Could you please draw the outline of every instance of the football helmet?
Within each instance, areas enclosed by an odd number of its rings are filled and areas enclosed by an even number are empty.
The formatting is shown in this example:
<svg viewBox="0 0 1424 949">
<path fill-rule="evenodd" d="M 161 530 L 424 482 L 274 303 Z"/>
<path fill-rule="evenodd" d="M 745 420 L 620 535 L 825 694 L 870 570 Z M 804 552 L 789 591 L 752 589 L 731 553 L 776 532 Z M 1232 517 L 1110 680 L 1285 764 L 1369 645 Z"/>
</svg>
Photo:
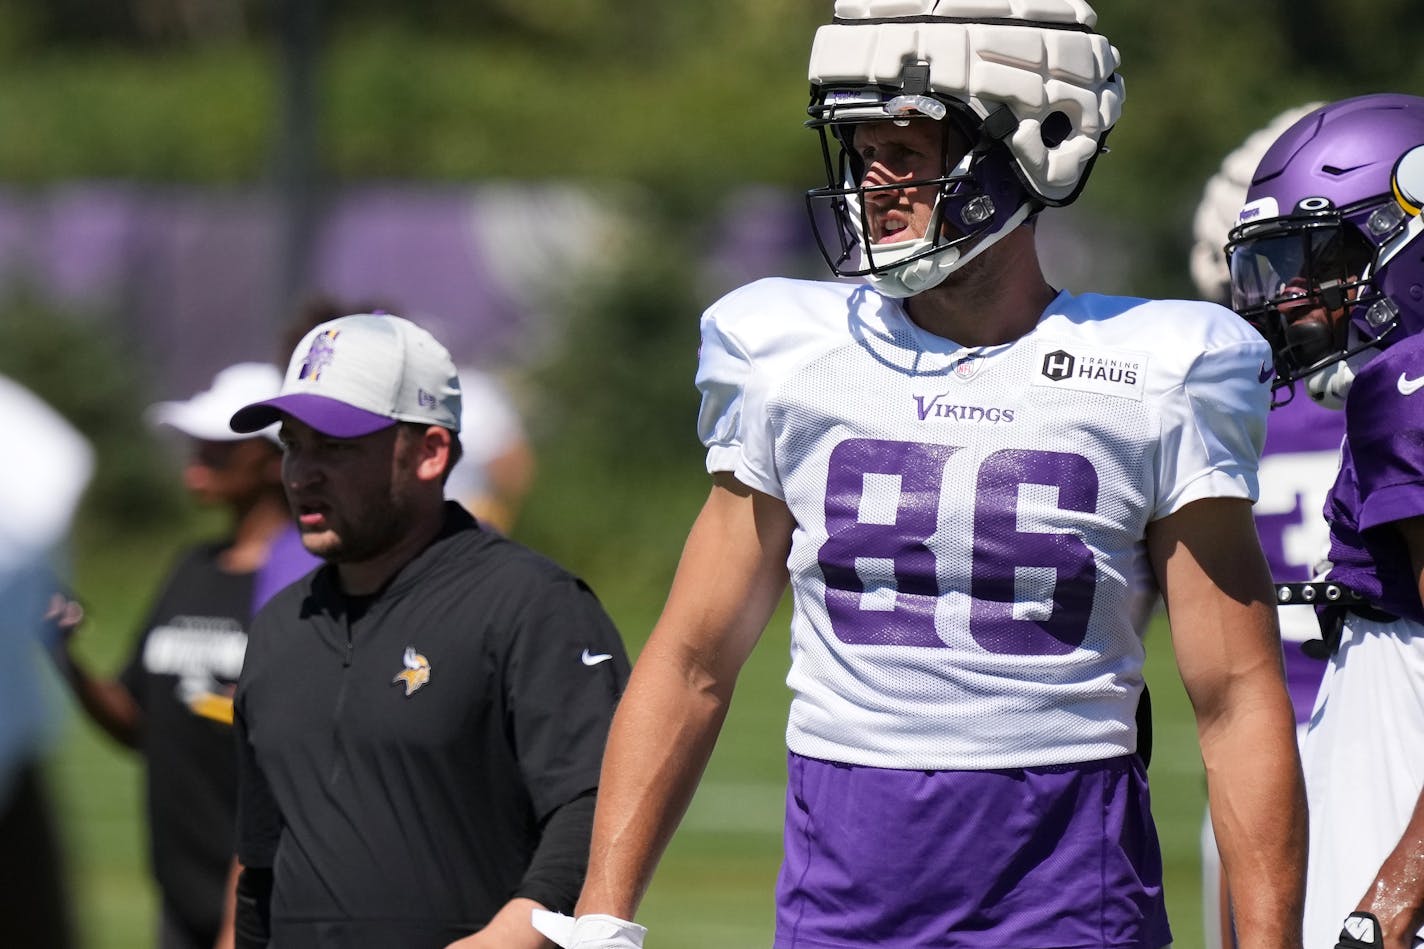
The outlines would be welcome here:
<svg viewBox="0 0 1424 949">
<path fill-rule="evenodd" d="M 1283 132 L 1301 118 L 1325 104 L 1319 101 L 1286 110 L 1252 133 L 1224 158 L 1219 169 L 1206 183 L 1193 219 L 1193 242 L 1189 259 L 1189 269 L 1199 295 L 1204 299 L 1224 304 L 1231 300 L 1231 278 L 1223 248 L 1227 235 L 1236 224 L 1256 167 L 1265 152 Z"/>
<path fill-rule="evenodd" d="M 833 22 L 818 29 L 810 57 L 811 100 L 807 125 L 819 132 L 827 184 L 807 192 L 808 209 L 821 251 L 837 276 L 862 277 L 887 296 L 904 297 L 932 288 L 1043 207 L 1069 204 L 1080 194 L 1107 135 L 1119 117 L 1124 96 L 1117 50 L 1093 30 L 1097 16 L 1084 0 L 837 0 Z M 877 121 L 942 123 L 945 158 L 938 177 L 876 185 L 864 182 L 864 166 L 852 144 L 856 124 Z M 867 194 L 917 187 L 933 187 L 936 197 L 930 225 L 923 237 L 877 244 L 868 239 Z M 969 146 L 964 154 L 950 143 L 956 136 Z"/>
<path fill-rule="evenodd" d="M 1356 369 L 1378 351 L 1424 328 L 1424 145 L 1424 98 L 1398 94 L 1377 94 L 1344 100 L 1315 110 L 1288 128 L 1265 153 L 1254 175 L 1226 249 L 1230 267 L 1233 308 L 1267 337 L 1275 355 L 1278 389 L 1303 378 L 1312 399 L 1338 408 Z"/>
</svg>

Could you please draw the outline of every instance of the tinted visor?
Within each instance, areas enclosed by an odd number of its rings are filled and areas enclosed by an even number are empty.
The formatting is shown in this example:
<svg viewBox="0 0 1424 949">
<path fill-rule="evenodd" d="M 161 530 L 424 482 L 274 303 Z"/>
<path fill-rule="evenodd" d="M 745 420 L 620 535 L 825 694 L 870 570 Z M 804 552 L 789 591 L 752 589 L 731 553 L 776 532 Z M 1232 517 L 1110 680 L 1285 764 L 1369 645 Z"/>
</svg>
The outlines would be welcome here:
<svg viewBox="0 0 1424 949">
<path fill-rule="evenodd" d="M 1336 219 L 1280 220 L 1261 227 L 1239 229 L 1227 247 L 1231 276 L 1233 308 L 1242 313 L 1261 307 L 1319 295 L 1330 309 L 1338 309 L 1345 301 L 1332 296 L 1359 282 L 1371 260 L 1371 247 L 1355 228 Z"/>
<path fill-rule="evenodd" d="M 1310 217 L 1286 217 L 1236 228 L 1226 249 L 1231 271 L 1233 308 L 1267 339 L 1275 355 L 1278 387 L 1304 377 L 1351 353 L 1349 312 L 1378 298 L 1370 284 L 1374 261 L 1372 245 L 1356 227 L 1334 212 Z"/>
</svg>

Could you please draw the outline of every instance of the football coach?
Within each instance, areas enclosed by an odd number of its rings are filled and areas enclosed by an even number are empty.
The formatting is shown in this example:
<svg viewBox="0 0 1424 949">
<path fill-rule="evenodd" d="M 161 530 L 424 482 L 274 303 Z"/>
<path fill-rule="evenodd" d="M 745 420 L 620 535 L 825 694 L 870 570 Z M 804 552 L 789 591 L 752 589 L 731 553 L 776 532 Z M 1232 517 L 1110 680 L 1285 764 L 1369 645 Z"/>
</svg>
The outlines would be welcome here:
<svg viewBox="0 0 1424 949">
<path fill-rule="evenodd" d="M 326 563 L 275 597 L 255 618 L 234 705 L 239 771 L 237 945 L 281 949 L 419 949 L 548 946 L 529 924 L 533 907 L 572 909 L 584 876 L 603 744 L 630 666 L 617 631 L 588 587 L 557 565 L 478 523 L 460 505 L 444 499 L 443 483 L 459 456 L 460 389 L 449 353 L 426 331 L 396 315 L 364 314 L 335 319 L 310 330 L 293 355 L 279 396 L 241 408 L 231 419 L 235 432 L 250 432 L 280 421 L 285 491 L 306 548 Z"/>
</svg>

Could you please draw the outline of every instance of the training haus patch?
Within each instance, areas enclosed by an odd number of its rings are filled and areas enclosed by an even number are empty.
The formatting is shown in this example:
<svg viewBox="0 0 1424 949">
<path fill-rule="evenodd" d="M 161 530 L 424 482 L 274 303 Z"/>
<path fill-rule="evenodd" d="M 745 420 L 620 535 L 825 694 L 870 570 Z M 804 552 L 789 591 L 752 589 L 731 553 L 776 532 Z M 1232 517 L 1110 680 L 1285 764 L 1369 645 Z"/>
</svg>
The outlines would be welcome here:
<svg viewBox="0 0 1424 949">
<path fill-rule="evenodd" d="M 1142 401 L 1148 360 L 1145 353 L 1129 351 L 1093 349 L 1076 345 L 1047 340 L 1039 342 L 1032 385 L 1082 391 Z"/>
</svg>

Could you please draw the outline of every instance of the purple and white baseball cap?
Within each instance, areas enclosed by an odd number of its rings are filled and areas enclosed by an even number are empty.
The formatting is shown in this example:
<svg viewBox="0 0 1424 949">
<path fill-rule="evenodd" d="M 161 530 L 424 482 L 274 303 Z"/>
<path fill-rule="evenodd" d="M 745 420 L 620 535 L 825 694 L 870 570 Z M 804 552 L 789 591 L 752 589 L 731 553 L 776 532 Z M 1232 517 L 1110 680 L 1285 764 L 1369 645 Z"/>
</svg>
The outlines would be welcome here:
<svg viewBox="0 0 1424 949">
<path fill-rule="evenodd" d="M 382 314 L 357 314 L 323 323 L 309 332 L 295 349 L 279 394 L 241 408 L 231 418 L 232 430 L 251 433 L 289 416 L 332 438 L 353 438 L 370 434 L 404 421 L 442 426 L 454 432 L 460 431 L 461 397 L 457 372 L 449 352 L 425 330 L 404 318 Z"/>
<path fill-rule="evenodd" d="M 236 364 L 223 369 L 216 374 L 209 388 L 185 400 L 157 402 L 145 411 L 145 418 L 151 425 L 171 428 L 191 438 L 214 442 L 242 440 L 259 434 L 275 442 L 277 438 L 276 426 L 261 426 L 242 433 L 235 432 L 229 425 L 233 413 L 256 400 L 273 398 L 280 390 L 283 375 L 276 366 L 264 363 L 249 362 Z"/>
</svg>

